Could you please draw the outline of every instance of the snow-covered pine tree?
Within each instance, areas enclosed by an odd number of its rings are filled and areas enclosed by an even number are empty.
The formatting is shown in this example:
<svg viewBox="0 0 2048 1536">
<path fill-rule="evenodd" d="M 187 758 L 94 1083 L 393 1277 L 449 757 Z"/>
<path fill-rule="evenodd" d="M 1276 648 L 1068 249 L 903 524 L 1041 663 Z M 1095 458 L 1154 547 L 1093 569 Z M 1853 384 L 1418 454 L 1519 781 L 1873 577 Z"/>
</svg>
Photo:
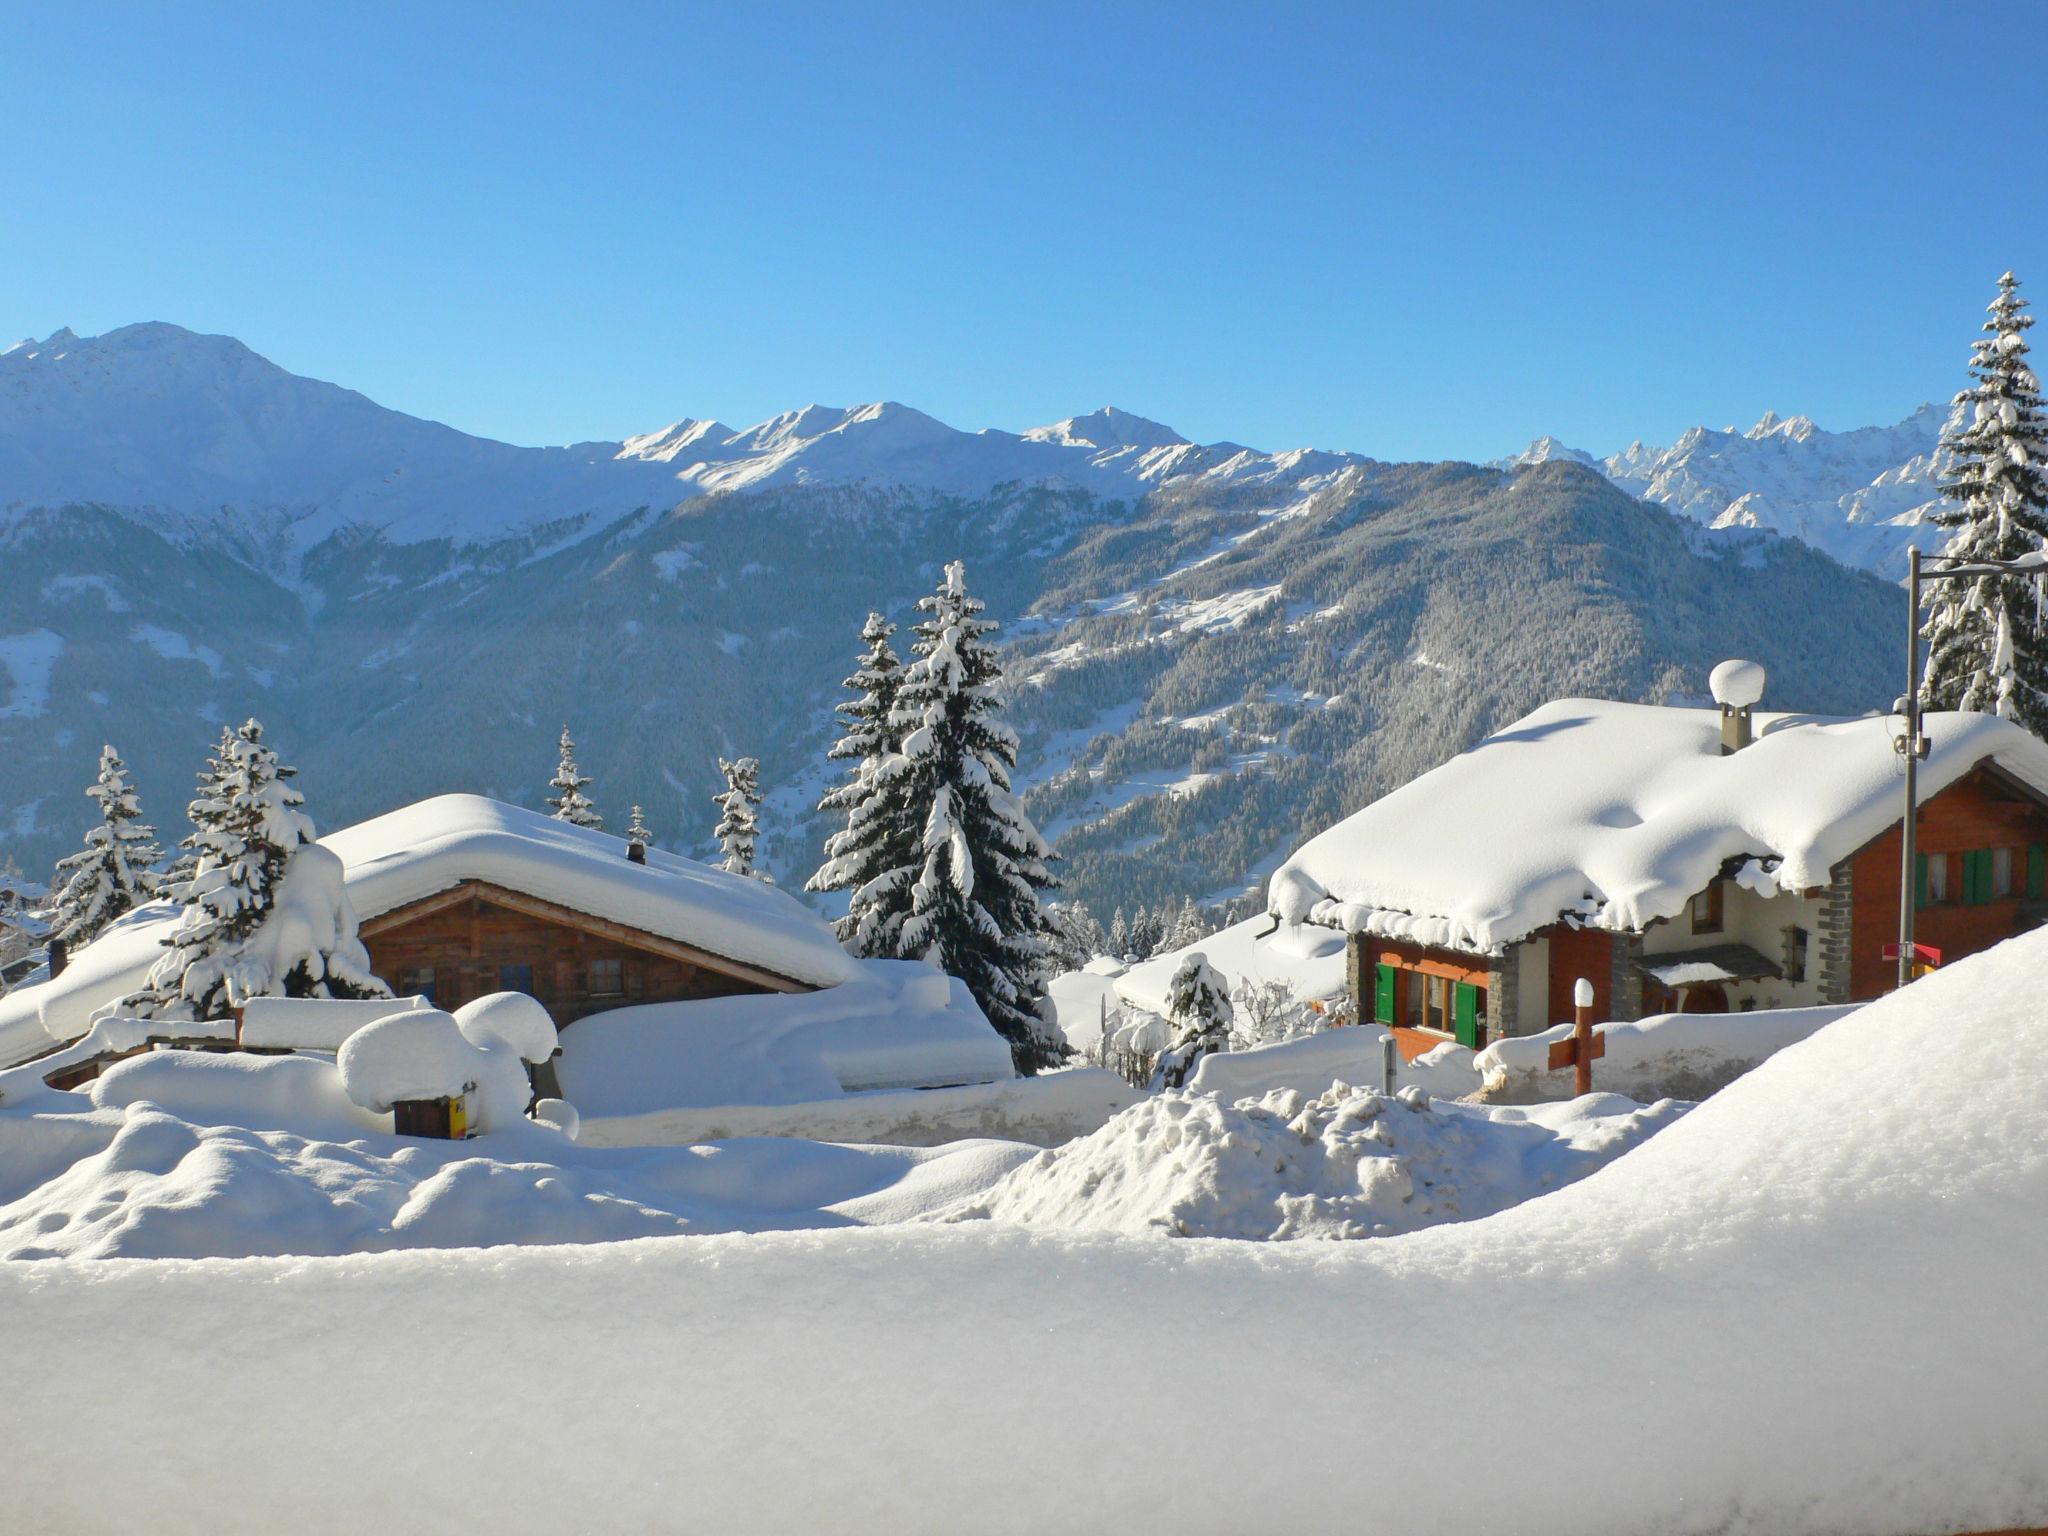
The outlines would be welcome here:
<svg viewBox="0 0 2048 1536">
<path fill-rule="evenodd" d="M 200 771 L 195 798 L 187 806 L 187 817 L 194 830 L 179 842 L 180 853 L 161 878 L 160 893 L 180 903 L 187 899 L 187 889 L 196 872 L 201 855 L 201 846 L 208 833 L 218 828 L 219 786 L 227 767 L 235 740 L 235 727 L 223 726 L 219 740 Z"/>
<path fill-rule="evenodd" d="M 251 996 L 272 995 L 356 998 L 390 996 L 389 989 L 370 972 L 335 854 L 313 843 L 313 825 L 300 809 L 304 799 L 287 781 L 296 774 L 263 741 L 263 727 L 253 718 L 225 737 L 220 753 L 201 776 L 199 796 L 190 808 L 198 866 L 183 891 L 184 910 L 143 990 L 114 1006 L 133 1016 L 200 1020 L 227 1017 Z M 291 922 L 272 925 L 270 920 L 281 904 L 291 909 Z"/>
<path fill-rule="evenodd" d="M 1179 1030 L 1170 1047 L 1161 1054 L 1157 1068 L 1163 1088 L 1183 1087 L 1203 1055 L 1226 1048 L 1234 1014 L 1227 980 L 1212 967 L 1201 952 L 1193 952 L 1184 957 L 1168 984 L 1168 1009 Z"/>
<path fill-rule="evenodd" d="M 1206 937 L 1206 927 L 1190 896 L 1184 898 L 1164 942 L 1164 950 L 1169 952 L 1184 949 Z"/>
<path fill-rule="evenodd" d="M 1105 953 L 1108 941 L 1101 926 L 1083 902 L 1054 902 L 1045 907 L 1048 939 L 1054 961 L 1062 970 L 1073 971 L 1082 969 L 1099 954 Z"/>
<path fill-rule="evenodd" d="M 111 744 L 102 748 L 97 782 L 84 791 L 99 806 L 101 821 L 86 834 L 84 849 L 58 862 L 57 890 L 49 917 L 50 936 L 76 949 L 90 942 L 107 925 L 157 894 L 160 878 L 154 867 L 163 857 L 152 827 L 141 821 L 138 799 L 119 754 Z"/>
<path fill-rule="evenodd" d="M 728 761 L 721 756 L 718 763 L 727 787 L 712 797 L 722 810 L 715 832 L 723 856 L 719 867 L 731 873 L 765 880 L 769 877 L 755 867 L 760 795 L 758 784 L 759 762 L 751 756 Z"/>
<path fill-rule="evenodd" d="M 1941 487 L 1952 506 L 1935 515 L 1937 521 L 1956 530 L 1944 552 L 1950 558 L 2010 560 L 2048 547 L 2048 429 L 2039 380 L 2029 365 L 2025 333 L 2034 323 L 2012 272 L 2003 276 L 1969 367 L 1975 383 L 1958 394 L 1941 442 L 1949 466 Z M 1929 659 L 1922 697 L 1930 706 L 1995 712 L 2048 739 L 2048 625 L 2040 576 L 1995 575 L 1932 585 L 1925 600 Z"/>
<path fill-rule="evenodd" d="M 952 562 L 934 595 L 922 599 L 913 661 L 905 668 L 892 723 L 903 733 L 899 753 L 877 766 L 876 788 L 918 828 L 913 862 L 870 883 L 883 889 L 883 922 L 890 906 L 907 903 L 900 930 L 900 954 L 928 959 L 964 982 L 992 1024 L 1009 1040 L 1017 1069 L 1028 1074 L 1063 1059 L 1067 1049 L 1039 1012 L 1049 966 L 1040 891 L 1054 887 L 1050 849 L 1010 791 L 1018 740 L 1001 718 L 1001 670 L 987 635 L 997 627 L 967 590 L 963 563 Z"/>
<path fill-rule="evenodd" d="M 629 824 L 625 834 L 629 846 L 644 850 L 652 846 L 653 840 L 650 829 L 645 825 L 642 806 L 635 804 L 631 807 Z"/>
<path fill-rule="evenodd" d="M 548 786 L 555 792 L 546 799 L 554 817 L 582 827 L 601 829 L 603 822 L 593 803 L 584 792 L 594 780 L 581 774 L 575 758 L 575 745 L 568 728 L 565 724 L 559 738 L 560 756 L 557 773 Z"/>
<path fill-rule="evenodd" d="M 1115 910 L 1108 934 L 1109 954 L 1117 960 L 1126 960 L 1131 956 L 1130 929 L 1124 909 L 1119 905 Z"/>
<path fill-rule="evenodd" d="M 857 956 L 894 956 L 905 903 L 885 903 L 883 890 L 873 882 L 912 863 L 915 829 L 902 807 L 877 785 L 877 768 L 895 751 L 899 735 L 891 723 L 903 668 L 889 642 L 896 628 L 879 613 L 870 612 L 861 632 L 866 646 L 853 674 L 843 683 L 855 696 L 838 706 L 842 732 L 827 754 L 829 760 L 851 763 L 846 780 L 822 796 L 818 810 L 844 814 L 846 821 L 826 839 L 823 862 L 804 888 L 812 892 L 849 891 L 849 911 L 834 923 L 839 939 Z"/>
</svg>

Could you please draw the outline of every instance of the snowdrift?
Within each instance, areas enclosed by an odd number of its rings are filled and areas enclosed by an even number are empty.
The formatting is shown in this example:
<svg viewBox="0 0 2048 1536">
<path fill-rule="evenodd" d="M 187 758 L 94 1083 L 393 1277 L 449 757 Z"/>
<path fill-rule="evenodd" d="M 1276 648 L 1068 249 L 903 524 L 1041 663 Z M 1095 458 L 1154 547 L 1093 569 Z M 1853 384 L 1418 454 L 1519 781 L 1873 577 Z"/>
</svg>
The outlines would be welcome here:
<svg viewBox="0 0 2048 1536">
<path fill-rule="evenodd" d="M 1164 1093 L 1132 1107 L 1089 1137 L 1040 1154 L 947 1219 L 1008 1221 L 1052 1228 L 1246 1239 L 1369 1238 L 1490 1214 L 1586 1176 L 1678 1118 L 1687 1106 L 1667 1101 L 1647 1108 L 1615 1095 L 1597 1095 L 1531 1112 L 1438 1104 L 1414 1087 L 1391 1097 L 1339 1083 L 1313 1099 L 1288 1088 L 1234 1104 L 1198 1093 Z"/>
<path fill-rule="evenodd" d="M 286 1507 L 297 1530 L 673 1528 L 854 1532 L 1231 1531 L 1354 1524 L 1391 1532 L 1859 1534 L 1881 1536 L 2047 1524 L 2048 1317 L 2037 1293 L 2048 1250 L 2048 1053 L 2042 1052 L 2046 932 L 1960 962 L 1785 1049 L 1625 1157 L 1572 1186 L 1492 1217 L 1365 1243 L 1236 1244 L 1031 1231 L 983 1223 L 647 1241 L 582 1248 L 93 1266 L 58 1262 L 0 1267 L 0 1349 L 18 1386 L 6 1396 L 10 1518 L 22 1528 L 269 1530 Z M 1183 1425 L 1197 1403 L 1218 1415 L 1190 1476 L 1144 1475 L 1131 1427 Z M 175 1424 L 235 1450 L 196 1478 Z M 1456 1449 L 1418 1443 L 1418 1415 L 1475 1425 Z M 404 1389 L 426 1364 L 460 1384 L 454 1399 Z"/>
<path fill-rule="evenodd" d="M 1667 1014 L 1597 1026 L 1604 1036 L 1605 1054 L 1595 1063 L 1594 1086 L 1644 1100 L 1667 1097 L 1700 1101 L 1779 1051 L 1804 1039 L 1862 1005 L 1848 1005 L 1711 1014 Z M 1532 1035 L 1498 1040 L 1481 1049 L 1473 1059 L 1489 1103 L 1530 1103 L 1571 1097 L 1573 1071 L 1548 1068 L 1549 1047 L 1571 1037 L 1572 1025 L 1562 1024 Z"/>
<path fill-rule="evenodd" d="M 1242 1051 L 1218 1053 L 1203 1057 L 1188 1085 L 1190 1091 L 1217 1095 L 1228 1101 L 1288 1088 L 1313 1098 L 1336 1083 L 1381 1085 L 1385 1031 L 1369 1025 L 1321 1029 L 1308 1036 Z M 1396 1060 L 1396 1088 L 1415 1087 L 1439 1098 L 1458 1098 L 1476 1093 L 1483 1082 L 1472 1051 L 1447 1041 L 1412 1061 Z"/>
</svg>

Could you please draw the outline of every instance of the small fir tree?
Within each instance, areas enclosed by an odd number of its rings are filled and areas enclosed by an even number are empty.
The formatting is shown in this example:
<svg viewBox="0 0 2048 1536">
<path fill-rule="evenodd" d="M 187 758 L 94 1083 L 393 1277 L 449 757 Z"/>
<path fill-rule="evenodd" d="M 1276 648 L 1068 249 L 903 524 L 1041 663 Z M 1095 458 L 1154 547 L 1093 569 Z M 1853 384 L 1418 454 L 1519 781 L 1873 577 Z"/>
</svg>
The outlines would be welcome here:
<svg viewBox="0 0 2048 1536">
<path fill-rule="evenodd" d="M 98 804 L 102 821 L 86 834 L 84 849 L 58 862 L 57 892 L 49 918 L 50 936 L 76 948 L 88 943 L 109 924 L 157 894 L 160 878 L 153 868 L 163 857 L 152 827 L 142 821 L 137 796 L 115 747 L 108 745 L 102 748 L 97 782 L 84 792 Z"/>
<path fill-rule="evenodd" d="M 861 633 L 866 646 L 854 673 L 843 683 L 855 697 L 838 705 L 842 733 L 827 753 L 829 760 L 850 763 L 845 781 L 826 792 L 817 808 L 845 816 L 845 825 L 828 836 L 821 865 L 805 886 L 810 892 L 849 891 L 848 912 L 834 923 L 838 937 L 855 955 L 887 957 L 898 953 L 903 904 L 888 901 L 889 878 L 911 865 L 915 827 L 880 779 L 881 765 L 895 753 L 899 734 L 892 723 L 903 669 L 889 642 L 896 628 L 879 613 L 870 613 Z"/>
<path fill-rule="evenodd" d="M 629 846 L 645 850 L 651 847 L 653 843 L 651 832 L 645 825 L 642 806 L 635 804 L 631 807 L 629 825 L 625 834 Z"/>
<path fill-rule="evenodd" d="M 1163 1087 L 1182 1088 L 1203 1055 L 1226 1049 L 1234 1014 L 1227 980 L 1212 967 L 1201 952 L 1188 953 L 1177 968 L 1168 986 L 1168 1009 L 1179 1030 L 1172 1044 L 1161 1056 L 1158 1069 Z"/>
<path fill-rule="evenodd" d="M 602 818 L 585 791 L 594 780 L 581 774 L 575 758 L 575 745 L 569 729 L 565 724 L 559 739 L 560 756 L 557 773 L 550 781 L 551 794 L 546 801 L 555 817 L 581 827 L 602 829 Z"/>
<path fill-rule="evenodd" d="M 878 765 L 876 788 L 900 828 L 913 831 L 912 860 L 872 881 L 884 923 L 897 922 L 901 956 L 927 959 L 964 982 L 992 1024 L 1009 1040 L 1017 1069 L 1029 1073 L 1062 1060 L 1067 1049 L 1039 1012 L 1048 970 L 1048 948 L 1038 892 L 1054 887 L 1050 849 L 1010 791 L 1018 740 L 1001 718 L 1001 671 L 988 636 L 996 627 L 967 589 L 963 564 L 949 564 L 936 593 L 922 600 L 913 661 L 904 671 L 891 725 L 902 733 L 899 752 Z"/>
<path fill-rule="evenodd" d="M 202 1020 L 228 1017 L 253 995 L 383 997 L 390 991 L 369 972 L 334 854 L 313 844 L 313 825 L 300 809 L 304 798 L 287 781 L 296 775 L 264 741 L 261 724 L 252 719 L 230 734 L 200 779 L 200 792 L 190 808 L 197 865 L 183 893 L 184 910 L 144 988 L 118 1006 L 135 1016 Z M 302 903 L 288 932 L 265 932 L 297 859 L 310 856 Z"/>
<path fill-rule="evenodd" d="M 758 784 L 759 762 L 751 756 L 728 761 L 721 756 L 718 767 L 725 780 L 725 789 L 712 797 L 722 812 L 714 834 L 723 855 L 719 867 L 730 873 L 766 880 L 767 876 L 755 867 L 760 795 Z"/>
<path fill-rule="evenodd" d="M 1130 939 L 1130 932 L 1125 910 L 1120 906 L 1115 909 L 1108 936 L 1109 952 L 1117 960 L 1129 960 L 1133 953 Z"/>
<path fill-rule="evenodd" d="M 1956 530 L 1943 553 L 1960 560 L 2012 560 L 2048 548 L 2048 425 L 2038 379 L 2028 364 L 2025 333 L 2033 324 L 2013 273 L 2005 273 L 1969 365 L 1975 383 L 1958 394 L 1941 442 L 1947 466 L 1941 489 L 1953 505 L 1936 515 L 1937 522 Z M 1995 712 L 2048 739 L 2048 617 L 2043 610 L 2042 575 L 1996 575 L 1932 584 L 1925 600 L 1929 658 L 1922 698 L 1933 707 Z"/>
</svg>

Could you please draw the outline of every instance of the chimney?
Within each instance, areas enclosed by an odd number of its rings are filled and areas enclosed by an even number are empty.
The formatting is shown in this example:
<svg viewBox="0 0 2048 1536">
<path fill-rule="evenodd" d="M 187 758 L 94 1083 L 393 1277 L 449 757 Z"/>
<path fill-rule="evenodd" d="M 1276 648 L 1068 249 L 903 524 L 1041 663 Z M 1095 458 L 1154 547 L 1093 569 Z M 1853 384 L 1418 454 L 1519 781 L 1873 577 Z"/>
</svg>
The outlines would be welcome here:
<svg viewBox="0 0 2048 1536">
<path fill-rule="evenodd" d="M 49 977 L 54 979 L 63 973 L 68 963 L 68 944 L 63 938 L 52 938 L 47 944 L 47 965 Z"/>
<path fill-rule="evenodd" d="M 1744 660 L 1729 659 L 1716 666 L 1709 677 L 1709 689 L 1721 715 L 1721 755 L 1730 755 L 1750 745 L 1754 739 L 1753 710 L 1763 694 L 1767 673 L 1761 665 Z"/>
<path fill-rule="evenodd" d="M 638 841 L 630 841 L 627 848 L 627 857 L 630 862 L 642 865 L 646 864 L 646 846 Z"/>
</svg>

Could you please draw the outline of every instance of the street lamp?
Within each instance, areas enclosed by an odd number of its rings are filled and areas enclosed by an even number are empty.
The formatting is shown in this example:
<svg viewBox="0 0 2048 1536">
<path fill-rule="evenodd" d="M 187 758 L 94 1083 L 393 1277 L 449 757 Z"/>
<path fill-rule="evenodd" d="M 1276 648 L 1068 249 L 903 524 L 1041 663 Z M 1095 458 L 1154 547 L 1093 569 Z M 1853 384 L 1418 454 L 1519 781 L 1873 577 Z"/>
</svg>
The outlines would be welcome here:
<svg viewBox="0 0 2048 1536">
<path fill-rule="evenodd" d="M 1893 743 L 1904 762 L 1904 815 L 1902 825 L 1901 887 L 1898 954 L 1898 984 L 1905 987 L 1912 979 L 1916 953 L 1913 938 L 1917 894 L 1915 830 L 1918 762 L 1927 756 L 1929 745 L 1920 728 L 1923 712 L 1920 703 L 1919 618 L 1922 583 L 1966 579 L 1995 575 L 2036 576 L 2048 570 L 2048 549 L 2033 551 L 2009 561 L 1983 560 L 1952 564 L 1946 556 L 1937 556 L 1938 567 L 1923 570 L 1921 550 L 1910 546 L 1908 554 L 1908 688 L 1893 710 L 1904 717 L 1903 729 Z"/>
</svg>

